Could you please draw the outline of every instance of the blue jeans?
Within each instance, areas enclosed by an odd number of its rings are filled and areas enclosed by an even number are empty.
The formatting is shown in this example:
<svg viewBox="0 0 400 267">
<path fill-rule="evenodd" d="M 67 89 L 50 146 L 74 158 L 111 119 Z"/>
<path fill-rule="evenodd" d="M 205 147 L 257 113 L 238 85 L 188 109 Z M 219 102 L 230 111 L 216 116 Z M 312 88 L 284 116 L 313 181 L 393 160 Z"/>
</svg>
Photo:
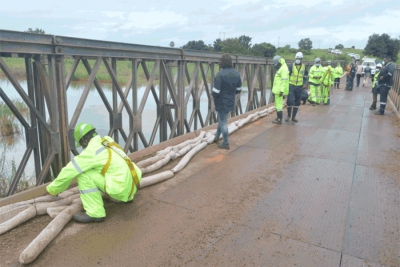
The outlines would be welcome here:
<svg viewBox="0 0 400 267">
<path fill-rule="evenodd" d="M 221 144 L 229 144 L 228 139 L 228 134 L 229 136 L 227 122 L 227 117 L 228 113 L 217 112 L 218 116 L 218 124 L 217 131 L 215 137 L 219 139 L 221 132 L 223 137 L 223 143 Z"/>
</svg>

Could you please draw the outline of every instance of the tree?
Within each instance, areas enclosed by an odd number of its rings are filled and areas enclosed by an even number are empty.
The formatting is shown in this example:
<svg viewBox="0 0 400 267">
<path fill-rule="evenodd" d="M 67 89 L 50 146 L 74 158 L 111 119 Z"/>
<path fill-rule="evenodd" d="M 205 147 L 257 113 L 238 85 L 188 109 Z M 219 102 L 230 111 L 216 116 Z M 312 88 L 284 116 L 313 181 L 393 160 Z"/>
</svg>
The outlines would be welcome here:
<svg viewBox="0 0 400 267">
<path fill-rule="evenodd" d="M 391 56 L 393 59 L 393 61 L 397 61 L 397 57 L 400 47 L 400 40 L 396 38 L 392 38 L 387 34 L 385 33 L 381 35 L 377 34 L 370 35 L 366 46 L 364 49 L 364 55 L 371 55 L 379 58 L 383 58 L 387 55 Z"/>
<path fill-rule="evenodd" d="M 344 46 L 341 44 L 339 44 L 335 46 L 335 49 L 344 49 Z"/>
<path fill-rule="evenodd" d="M 354 45 L 350 48 L 355 49 L 355 46 Z"/>
<path fill-rule="evenodd" d="M 215 51 L 220 52 L 222 52 L 223 45 L 223 41 L 219 38 L 215 40 L 213 46 L 215 50 Z"/>
<path fill-rule="evenodd" d="M 199 50 L 208 51 L 209 49 L 209 47 L 201 40 L 197 41 L 193 40 L 194 41 L 190 41 L 185 45 L 181 48 L 186 49 Z"/>
<path fill-rule="evenodd" d="M 24 32 L 31 33 L 45 34 L 45 31 L 41 29 L 37 28 L 34 30 L 32 28 L 28 28 L 28 30 Z"/>
<path fill-rule="evenodd" d="M 250 49 L 251 47 L 251 42 L 252 38 L 248 36 L 243 35 L 239 37 L 239 43 L 246 49 Z"/>
<path fill-rule="evenodd" d="M 244 47 L 240 41 L 239 38 L 227 38 L 224 42 L 223 41 L 222 52 L 227 53 L 236 54 L 240 54 L 244 55 L 249 54 L 249 50 Z"/>
<path fill-rule="evenodd" d="M 172 49 L 175 45 L 175 44 L 172 40 L 169 45 Z"/>
<path fill-rule="evenodd" d="M 266 57 L 271 58 L 275 55 L 276 51 L 276 47 L 273 45 L 272 44 L 263 42 L 264 43 L 256 44 L 254 45 L 251 50 L 252 50 L 252 54 L 256 56 L 262 56 Z"/>
<path fill-rule="evenodd" d="M 304 38 L 306 39 L 301 39 L 298 44 L 298 45 L 301 50 L 305 50 L 310 51 L 312 48 L 312 41 L 308 38 Z"/>
</svg>

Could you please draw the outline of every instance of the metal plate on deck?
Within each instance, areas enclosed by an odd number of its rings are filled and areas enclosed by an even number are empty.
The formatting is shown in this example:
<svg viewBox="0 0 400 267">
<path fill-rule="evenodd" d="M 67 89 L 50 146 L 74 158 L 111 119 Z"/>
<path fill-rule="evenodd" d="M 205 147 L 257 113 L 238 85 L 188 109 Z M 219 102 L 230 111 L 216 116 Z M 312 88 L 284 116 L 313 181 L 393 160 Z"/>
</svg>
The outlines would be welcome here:
<svg viewBox="0 0 400 267">
<path fill-rule="evenodd" d="M 340 161 L 354 163 L 356 159 L 358 148 L 359 133 L 342 131 L 325 129 L 320 128 L 306 138 L 304 142 L 299 145 L 298 154 L 312 157 L 335 160 Z"/>
<path fill-rule="evenodd" d="M 292 239 L 341 252 L 344 236 L 354 168 L 353 164 L 309 157 L 300 157 L 290 164 L 286 164 L 281 179 L 277 179 L 277 184 L 271 194 L 264 194 L 257 203 L 246 215 L 243 223 L 253 228 L 260 229 Z"/>
<path fill-rule="evenodd" d="M 356 166 L 348 218 L 346 229 L 346 235 L 344 241 L 344 248 L 343 252 L 356 257 L 391 266 L 400 266 L 400 243 L 399 220 L 398 215 L 400 212 L 399 200 L 400 196 L 396 179 L 388 170 L 383 170 L 362 166 Z"/>
</svg>

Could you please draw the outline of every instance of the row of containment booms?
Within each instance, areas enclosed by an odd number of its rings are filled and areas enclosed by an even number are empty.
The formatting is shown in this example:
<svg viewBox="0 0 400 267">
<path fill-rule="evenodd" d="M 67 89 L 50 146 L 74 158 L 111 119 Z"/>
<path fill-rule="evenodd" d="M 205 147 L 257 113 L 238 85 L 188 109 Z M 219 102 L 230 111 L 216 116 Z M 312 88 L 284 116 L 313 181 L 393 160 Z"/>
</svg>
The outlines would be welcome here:
<svg viewBox="0 0 400 267">
<path fill-rule="evenodd" d="M 48 195 L 29 200 L 8 205 L 0 208 L 0 235 L 16 227 L 26 221 L 38 215 L 48 214 L 53 219 L 48 225 L 28 246 L 20 255 L 19 260 L 20 264 L 27 264 L 33 262 L 37 257 L 45 248 L 61 231 L 66 224 L 72 219 L 73 215 L 82 210 L 83 210 L 82 203 L 79 197 L 79 189 L 75 187 L 65 191 L 57 196 L 52 196 Z M 154 156 L 137 163 L 137 165 L 142 171 L 143 175 L 151 173 L 161 168 L 176 158 L 182 157 L 178 164 L 169 170 L 145 177 L 141 180 L 140 187 L 141 188 L 172 178 L 178 172 L 184 168 L 195 154 L 214 142 L 216 129 L 207 131 L 201 131 L 199 135 L 195 138 L 187 140 L 174 146 L 170 146 L 160 151 L 156 152 Z M 275 107 L 270 107 L 263 110 L 253 113 L 242 119 L 235 121 L 228 125 L 229 134 L 231 134 L 246 124 L 257 120 L 274 112 Z"/>
</svg>

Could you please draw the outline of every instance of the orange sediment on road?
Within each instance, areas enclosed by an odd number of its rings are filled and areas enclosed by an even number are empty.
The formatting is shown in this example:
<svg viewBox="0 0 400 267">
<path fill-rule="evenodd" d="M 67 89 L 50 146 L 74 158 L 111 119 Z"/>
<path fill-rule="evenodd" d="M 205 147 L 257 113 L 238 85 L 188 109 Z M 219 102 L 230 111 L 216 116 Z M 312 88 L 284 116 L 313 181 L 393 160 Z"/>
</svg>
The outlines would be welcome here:
<svg viewBox="0 0 400 267">
<path fill-rule="evenodd" d="M 214 162 L 218 162 L 222 161 L 225 157 L 226 156 L 221 154 L 211 158 L 205 158 L 205 160 L 204 161 L 208 163 Z"/>
</svg>

